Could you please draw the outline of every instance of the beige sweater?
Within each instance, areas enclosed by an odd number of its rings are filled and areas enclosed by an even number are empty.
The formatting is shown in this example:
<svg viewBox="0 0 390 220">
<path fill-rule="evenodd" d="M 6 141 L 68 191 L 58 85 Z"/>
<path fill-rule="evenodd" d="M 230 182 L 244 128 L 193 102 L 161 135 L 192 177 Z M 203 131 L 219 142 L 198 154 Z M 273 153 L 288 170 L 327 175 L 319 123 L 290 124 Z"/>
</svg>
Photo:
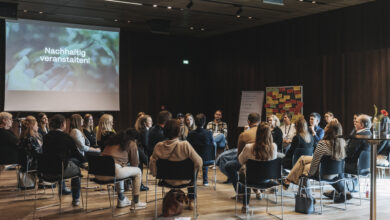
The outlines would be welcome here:
<svg viewBox="0 0 390 220">
<path fill-rule="evenodd" d="M 171 161 L 181 161 L 190 158 L 194 163 L 194 168 L 199 170 L 203 167 L 203 162 L 200 156 L 198 155 L 189 142 L 185 141 L 180 141 L 177 137 L 176 139 L 168 140 L 157 143 L 155 147 L 149 163 L 152 176 L 156 176 L 157 169 L 156 168 L 156 161 L 159 159 L 167 159 Z M 176 185 L 185 184 L 190 181 L 172 180 L 167 180 L 166 182 L 172 185 Z"/>
</svg>

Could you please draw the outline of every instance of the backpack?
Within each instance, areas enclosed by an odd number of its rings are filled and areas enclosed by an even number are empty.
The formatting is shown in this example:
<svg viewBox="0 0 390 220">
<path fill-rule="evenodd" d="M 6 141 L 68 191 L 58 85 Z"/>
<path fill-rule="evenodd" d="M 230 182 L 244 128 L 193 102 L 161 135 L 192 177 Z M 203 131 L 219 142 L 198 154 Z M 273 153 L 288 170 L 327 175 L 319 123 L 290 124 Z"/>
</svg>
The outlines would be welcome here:
<svg viewBox="0 0 390 220">
<path fill-rule="evenodd" d="M 183 204 L 184 202 L 188 203 L 188 199 L 183 191 L 179 189 L 172 189 L 164 196 L 163 201 L 163 205 L 162 210 L 164 218 L 165 217 L 180 215 L 182 213 L 183 209 Z"/>
</svg>

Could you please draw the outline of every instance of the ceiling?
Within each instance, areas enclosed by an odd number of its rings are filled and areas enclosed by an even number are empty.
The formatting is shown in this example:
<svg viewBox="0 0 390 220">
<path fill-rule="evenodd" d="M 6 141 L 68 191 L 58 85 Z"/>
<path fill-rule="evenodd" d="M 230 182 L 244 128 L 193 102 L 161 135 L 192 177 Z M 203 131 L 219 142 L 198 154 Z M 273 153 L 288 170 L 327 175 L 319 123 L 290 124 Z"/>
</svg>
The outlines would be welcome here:
<svg viewBox="0 0 390 220">
<path fill-rule="evenodd" d="M 169 33 L 172 35 L 184 35 L 198 37 L 206 37 L 249 28 L 275 22 L 337 9 L 374 1 L 372 0 L 284 0 L 284 5 L 276 5 L 263 3 L 263 0 L 194 0 L 191 8 L 186 7 L 191 0 L 15 0 L 1 1 L 0 2 L 7 2 L 18 3 L 18 18 L 53 21 L 91 25 L 125 27 L 135 31 L 150 32 L 150 20 L 156 19 L 161 20 L 160 23 L 170 23 Z"/>
</svg>

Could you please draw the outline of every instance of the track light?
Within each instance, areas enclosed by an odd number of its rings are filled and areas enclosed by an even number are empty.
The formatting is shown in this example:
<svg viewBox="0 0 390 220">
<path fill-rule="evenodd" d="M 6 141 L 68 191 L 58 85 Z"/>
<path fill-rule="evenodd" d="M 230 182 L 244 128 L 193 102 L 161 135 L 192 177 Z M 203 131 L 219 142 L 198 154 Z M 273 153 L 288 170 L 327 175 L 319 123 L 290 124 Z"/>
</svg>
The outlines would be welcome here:
<svg viewBox="0 0 390 220">
<path fill-rule="evenodd" d="M 236 13 L 236 17 L 239 18 L 241 17 L 242 9 L 242 7 L 239 7 Z"/>
<path fill-rule="evenodd" d="M 190 1 L 186 6 L 189 10 L 193 5 L 193 1 L 191 0 Z"/>
</svg>

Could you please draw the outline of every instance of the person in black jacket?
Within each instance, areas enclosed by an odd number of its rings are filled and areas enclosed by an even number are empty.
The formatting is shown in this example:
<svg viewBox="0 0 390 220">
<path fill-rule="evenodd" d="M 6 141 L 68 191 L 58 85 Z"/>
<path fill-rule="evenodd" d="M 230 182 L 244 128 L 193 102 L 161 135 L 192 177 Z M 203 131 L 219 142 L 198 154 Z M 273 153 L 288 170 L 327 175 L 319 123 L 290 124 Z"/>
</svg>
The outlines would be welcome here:
<svg viewBox="0 0 390 220">
<path fill-rule="evenodd" d="M 144 165 L 148 166 L 148 156 L 146 155 L 146 151 L 149 141 L 149 133 L 151 129 L 153 123 L 152 118 L 144 113 L 139 117 L 138 117 L 135 124 L 135 128 L 138 134 L 138 138 L 137 142 L 139 158 L 139 168 L 141 169 L 141 173 L 143 171 L 143 167 Z M 146 191 L 150 189 L 141 182 L 141 191 Z"/>
<path fill-rule="evenodd" d="M 172 114 L 168 111 L 164 110 L 160 112 L 159 113 L 157 117 L 157 124 L 151 128 L 149 134 L 149 138 L 148 145 L 146 151 L 149 158 L 153 153 L 154 148 L 157 143 L 165 140 L 167 138 L 164 136 L 163 129 L 164 127 L 166 122 L 172 118 Z"/>
<path fill-rule="evenodd" d="M 203 169 L 202 167 L 203 175 L 203 185 L 208 186 L 208 166 L 213 164 L 215 160 L 215 146 L 213 140 L 212 134 L 209 130 L 203 129 L 206 122 L 205 114 L 201 113 L 196 115 L 195 120 L 195 124 L 197 128 L 189 133 L 187 137 L 187 141 L 192 145 L 195 151 L 199 154 L 203 161 Z"/>
<path fill-rule="evenodd" d="M 280 152 L 282 152 L 283 145 L 283 134 L 280 128 L 279 129 L 280 123 L 280 122 L 277 116 L 272 114 L 272 115 L 267 116 L 267 121 L 269 124 L 272 130 L 272 132 L 273 142 L 277 145 L 279 153 Z"/>
<path fill-rule="evenodd" d="M 1 112 L 0 115 L 0 161 L 4 164 L 13 164 L 17 162 L 18 160 L 18 146 L 19 140 L 15 135 L 10 129 L 12 126 L 13 121 L 12 116 L 13 115 L 7 112 Z M 4 167 L 0 165 L 0 172 Z"/>
<path fill-rule="evenodd" d="M 44 136 L 42 149 L 44 158 L 55 157 L 61 158 L 64 165 L 64 173 L 63 177 L 66 178 L 71 177 L 76 175 L 80 175 L 80 168 L 83 162 L 85 162 L 85 158 L 80 154 L 74 141 L 68 134 L 64 132 L 66 127 L 65 116 L 57 114 L 51 118 L 49 123 L 50 129 L 49 133 Z M 72 198 L 73 198 L 72 205 L 77 207 L 80 203 L 79 196 L 80 198 L 80 189 L 81 181 L 80 177 L 78 178 L 72 178 L 71 182 Z M 60 186 L 59 189 L 63 189 Z"/>
<path fill-rule="evenodd" d="M 369 143 L 365 140 L 351 139 L 348 143 L 347 147 L 346 148 L 345 169 L 345 173 L 356 174 L 357 172 L 357 162 L 361 152 L 364 151 L 369 151 L 370 147 Z M 356 131 L 355 136 L 371 136 L 372 134 L 370 130 L 371 126 L 371 123 L 370 116 L 363 114 L 362 114 L 358 116 L 354 125 Z"/>
</svg>

